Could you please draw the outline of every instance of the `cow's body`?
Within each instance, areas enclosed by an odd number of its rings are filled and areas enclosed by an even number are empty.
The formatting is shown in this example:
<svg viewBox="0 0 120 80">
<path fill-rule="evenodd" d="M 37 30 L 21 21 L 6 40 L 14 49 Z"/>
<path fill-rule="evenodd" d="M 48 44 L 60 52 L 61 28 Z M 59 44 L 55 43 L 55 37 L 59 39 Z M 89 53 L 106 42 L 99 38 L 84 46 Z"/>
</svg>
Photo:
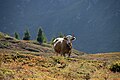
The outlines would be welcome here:
<svg viewBox="0 0 120 80">
<path fill-rule="evenodd" d="M 58 54 L 61 54 L 61 56 L 65 56 L 65 54 L 69 54 L 68 55 L 69 58 L 71 53 L 72 47 L 72 43 L 73 37 L 71 38 L 63 37 L 65 38 L 56 38 L 54 41 L 54 49 L 58 56 Z M 74 38 L 75 40 L 75 37 Z"/>
</svg>

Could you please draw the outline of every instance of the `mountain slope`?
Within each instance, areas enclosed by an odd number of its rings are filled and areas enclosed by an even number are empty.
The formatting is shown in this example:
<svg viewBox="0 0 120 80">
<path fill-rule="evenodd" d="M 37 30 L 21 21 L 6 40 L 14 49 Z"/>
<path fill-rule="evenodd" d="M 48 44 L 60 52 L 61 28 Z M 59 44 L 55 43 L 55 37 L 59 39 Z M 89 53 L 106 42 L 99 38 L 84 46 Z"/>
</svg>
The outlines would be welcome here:
<svg viewBox="0 0 120 80">
<path fill-rule="evenodd" d="M 15 79 L 24 80 L 48 80 L 74 80 L 72 79 L 79 80 L 90 80 L 88 79 L 95 80 L 102 80 L 106 79 L 111 80 L 118 80 L 120 79 L 120 75 L 119 72 L 114 72 L 110 70 L 110 67 L 116 63 L 117 60 L 117 64 L 120 64 L 120 52 L 111 53 L 107 53 L 101 54 L 103 53 L 95 54 L 87 54 L 83 53 L 73 50 L 72 54 L 72 58 L 63 57 L 59 56 L 55 56 L 50 44 L 39 45 L 37 42 L 33 41 L 28 41 L 18 40 L 14 39 L 14 38 L 2 33 L 0 33 L 0 80 L 17 80 Z M 120 67 L 116 68 L 119 69 L 119 68 Z"/>
<path fill-rule="evenodd" d="M 20 50 L 20 52 L 33 53 L 37 55 L 44 55 L 49 56 L 50 55 L 54 55 L 54 51 L 52 45 L 50 44 L 45 43 L 41 45 L 40 46 L 39 42 L 31 40 L 26 41 L 24 40 L 18 40 L 14 38 L 9 36 L 6 34 L 0 32 L 0 50 L 9 50 L 15 52 L 13 51 L 17 52 L 15 51 L 19 52 Z M 72 52 L 73 50 L 72 55 L 80 55 L 87 54 L 83 52 L 79 52 L 78 50 L 73 49 Z"/>
</svg>

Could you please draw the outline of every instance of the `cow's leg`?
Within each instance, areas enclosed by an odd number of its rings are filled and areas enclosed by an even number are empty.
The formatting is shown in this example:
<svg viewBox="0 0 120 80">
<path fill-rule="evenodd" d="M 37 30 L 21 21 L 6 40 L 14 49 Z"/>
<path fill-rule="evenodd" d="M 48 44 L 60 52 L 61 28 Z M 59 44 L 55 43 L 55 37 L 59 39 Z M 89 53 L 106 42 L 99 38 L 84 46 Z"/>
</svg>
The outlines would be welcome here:
<svg viewBox="0 0 120 80">
<path fill-rule="evenodd" d="M 60 53 L 61 56 L 64 56 L 62 55 L 64 54 Z"/>
<path fill-rule="evenodd" d="M 64 58 L 65 57 L 65 53 L 63 53 Z"/>
<path fill-rule="evenodd" d="M 64 53 L 62 52 L 59 54 L 62 56 L 64 56 Z"/>
<path fill-rule="evenodd" d="M 65 58 L 65 53 L 64 52 L 60 52 L 61 56 L 64 56 Z"/>
<path fill-rule="evenodd" d="M 63 46 L 62 46 L 60 54 L 62 55 L 60 56 L 65 56 L 64 53 L 64 51 Z"/>
<path fill-rule="evenodd" d="M 68 54 L 68 56 L 69 58 L 71 54 L 71 50 Z"/>
<path fill-rule="evenodd" d="M 56 51 L 56 56 L 58 56 L 58 53 Z"/>
<path fill-rule="evenodd" d="M 68 58 L 70 58 L 71 53 L 68 53 Z"/>
</svg>

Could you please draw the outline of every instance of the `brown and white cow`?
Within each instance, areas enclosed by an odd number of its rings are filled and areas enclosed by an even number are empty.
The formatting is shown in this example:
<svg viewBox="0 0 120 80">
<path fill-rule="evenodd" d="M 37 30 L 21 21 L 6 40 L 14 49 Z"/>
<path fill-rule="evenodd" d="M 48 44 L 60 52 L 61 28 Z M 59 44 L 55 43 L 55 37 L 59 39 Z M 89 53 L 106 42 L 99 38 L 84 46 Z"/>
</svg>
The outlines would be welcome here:
<svg viewBox="0 0 120 80">
<path fill-rule="evenodd" d="M 62 38 L 56 38 L 53 42 L 54 45 L 53 46 L 55 51 L 57 55 L 60 54 L 62 54 L 60 55 L 65 57 L 65 54 L 68 54 L 68 57 L 70 57 L 72 48 L 72 41 L 76 39 L 74 36 L 68 35 Z"/>
</svg>

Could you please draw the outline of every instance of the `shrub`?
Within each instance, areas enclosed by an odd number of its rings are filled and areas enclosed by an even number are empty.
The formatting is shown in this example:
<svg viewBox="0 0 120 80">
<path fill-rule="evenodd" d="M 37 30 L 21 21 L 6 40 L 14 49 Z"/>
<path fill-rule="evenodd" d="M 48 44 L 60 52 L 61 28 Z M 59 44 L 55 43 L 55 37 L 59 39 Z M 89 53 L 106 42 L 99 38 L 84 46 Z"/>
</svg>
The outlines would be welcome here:
<svg viewBox="0 0 120 80">
<path fill-rule="evenodd" d="M 53 37 L 50 42 L 50 44 L 55 44 L 53 42 L 55 39 L 55 37 Z"/>
<path fill-rule="evenodd" d="M 64 36 L 62 32 L 61 31 L 58 35 L 58 37 L 63 38 Z"/>
<path fill-rule="evenodd" d="M 0 80 L 10 80 L 14 78 L 14 71 L 8 69 L 0 68 Z"/>
<path fill-rule="evenodd" d="M 0 40 L 2 37 L 3 39 L 5 35 L 1 32 L 0 33 Z"/>
<path fill-rule="evenodd" d="M 110 70 L 113 72 L 120 72 L 120 60 L 115 62 L 110 66 Z"/>
</svg>

